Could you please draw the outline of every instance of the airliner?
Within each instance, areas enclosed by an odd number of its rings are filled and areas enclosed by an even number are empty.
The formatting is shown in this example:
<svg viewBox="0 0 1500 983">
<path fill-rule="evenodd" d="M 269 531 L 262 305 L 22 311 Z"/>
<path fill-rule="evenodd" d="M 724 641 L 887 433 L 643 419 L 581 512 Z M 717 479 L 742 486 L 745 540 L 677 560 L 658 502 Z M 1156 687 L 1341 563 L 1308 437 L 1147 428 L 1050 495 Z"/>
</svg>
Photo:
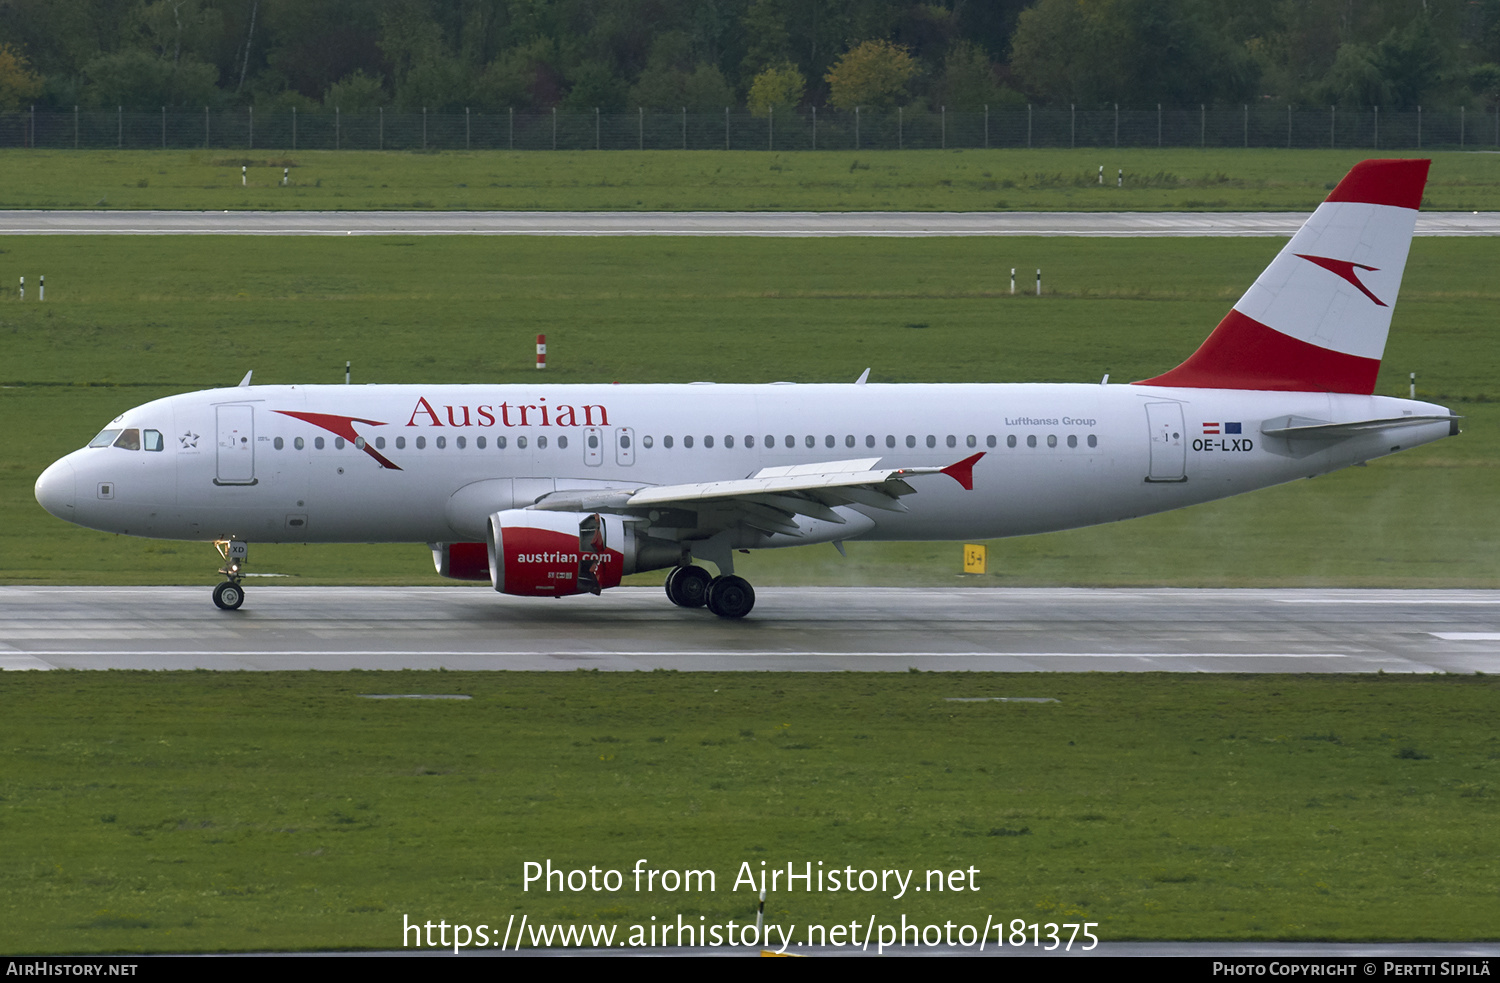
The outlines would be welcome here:
<svg viewBox="0 0 1500 983">
<path fill-rule="evenodd" d="M 51 514 L 89 528 L 137 536 L 213 542 L 224 561 L 213 601 L 226 611 L 240 608 L 249 543 L 425 542 L 441 575 L 526 597 L 598 594 L 632 573 L 666 568 L 665 593 L 674 604 L 739 619 L 753 609 L 754 588 L 734 573 L 734 555 L 751 550 L 862 540 L 976 540 L 1054 531 L 1166 511 L 1339 469 L 1458 433 L 1458 418 L 1440 405 L 1373 394 L 1429 166 L 1427 160 L 1371 160 L 1355 165 L 1194 353 L 1169 372 L 1127 384 L 876 384 L 863 377 L 845 384 L 263 386 L 250 384 L 171 396 L 125 411 L 88 444 L 49 466 L 34 485 L 38 502 Z"/>
</svg>

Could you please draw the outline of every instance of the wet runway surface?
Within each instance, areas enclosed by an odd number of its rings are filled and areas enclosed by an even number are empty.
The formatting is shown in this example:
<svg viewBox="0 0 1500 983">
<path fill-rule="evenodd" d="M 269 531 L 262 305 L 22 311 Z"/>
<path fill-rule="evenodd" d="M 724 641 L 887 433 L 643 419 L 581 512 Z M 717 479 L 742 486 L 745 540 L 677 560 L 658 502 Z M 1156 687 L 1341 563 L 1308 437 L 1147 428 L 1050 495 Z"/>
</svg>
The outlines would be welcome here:
<svg viewBox="0 0 1500 983">
<path fill-rule="evenodd" d="M 1412 672 L 1500 672 L 1500 591 L 1027 589 L 761 589 L 752 615 L 738 623 L 672 606 L 657 588 L 622 588 L 597 596 L 529 600 L 503 596 L 485 588 L 334 588 L 265 586 L 251 580 L 244 609 L 226 613 L 214 608 L 208 587 L 0 587 L 0 668 L 291 670 L 312 669 L 642 670 L 945 671 Z"/>
<path fill-rule="evenodd" d="M 1042 236 L 1127 237 L 1292 236 L 1306 219 L 1308 212 L 1119 212 L 550 212 L 476 212 L 32 211 L 0 211 L 0 234 L 293 235 L 718 236 L 813 237 Z M 1500 236 L 1500 212 L 1424 212 L 1417 215 L 1416 236 Z"/>
</svg>

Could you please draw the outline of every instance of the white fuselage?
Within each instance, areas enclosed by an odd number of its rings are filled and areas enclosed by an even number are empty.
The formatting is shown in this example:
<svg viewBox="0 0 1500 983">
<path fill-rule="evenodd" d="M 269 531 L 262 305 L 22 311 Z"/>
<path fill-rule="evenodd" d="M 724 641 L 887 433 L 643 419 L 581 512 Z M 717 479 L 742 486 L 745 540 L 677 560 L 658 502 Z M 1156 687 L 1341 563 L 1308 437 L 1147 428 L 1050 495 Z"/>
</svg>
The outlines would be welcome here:
<svg viewBox="0 0 1500 983">
<path fill-rule="evenodd" d="M 1447 420 L 1308 440 L 1264 435 L 1290 421 L 1329 423 L 1447 416 L 1443 406 L 1379 396 L 1085 384 L 955 385 L 699 385 L 470 385 L 244 386 L 172 396 L 129 410 L 109 426 L 164 434 L 162 450 L 101 446 L 78 450 L 52 465 L 37 482 L 37 497 L 52 513 L 91 528 L 156 538 L 266 542 L 451 542 L 482 540 L 487 516 L 559 490 L 638 487 L 743 478 L 767 467 L 879 457 L 881 467 L 944 467 L 978 452 L 971 492 L 940 474 L 914 479 L 904 512 L 844 505 L 845 525 L 809 528 L 803 537 L 753 537 L 734 546 L 779 546 L 829 539 L 904 540 L 983 539 L 1059 530 L 1174 509 L 1349 466 L 1451 434 Z"/>
</svg>

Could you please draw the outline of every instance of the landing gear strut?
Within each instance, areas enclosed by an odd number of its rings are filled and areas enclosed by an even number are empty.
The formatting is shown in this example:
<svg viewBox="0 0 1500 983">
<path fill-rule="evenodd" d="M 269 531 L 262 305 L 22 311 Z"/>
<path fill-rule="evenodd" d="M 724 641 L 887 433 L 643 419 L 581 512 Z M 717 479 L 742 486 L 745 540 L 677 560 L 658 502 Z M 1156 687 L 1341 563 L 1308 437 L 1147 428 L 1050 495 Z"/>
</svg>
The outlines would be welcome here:
<svg viewBox="0 0 1500 983">
<path fill-rule="evenodd" d="M 670 600 L 679 607 L 694 608 L 707 606 L 711 612 L 723 618 L 738 619 L 748 614 L 754 605 L 754 591 L 750 584 L 742 578 L 732 575 L 711 577 L 704 568 L 690 565 L 674 568 L 666 577 L 665 590 Z"/>
<path fill-rule="evenodd" d="M 246 543 L 241 541 L 217 540 L 214 545 L 226 562 L 218 571 L 228 579 L 214 587 L 213 598 L 216 606 L 223 610 L 238 610 L 244 602 L 244 590 L 240 583 L 242 576 L 241 569 L 246 561 L 248 548 Z"/>
</svg>

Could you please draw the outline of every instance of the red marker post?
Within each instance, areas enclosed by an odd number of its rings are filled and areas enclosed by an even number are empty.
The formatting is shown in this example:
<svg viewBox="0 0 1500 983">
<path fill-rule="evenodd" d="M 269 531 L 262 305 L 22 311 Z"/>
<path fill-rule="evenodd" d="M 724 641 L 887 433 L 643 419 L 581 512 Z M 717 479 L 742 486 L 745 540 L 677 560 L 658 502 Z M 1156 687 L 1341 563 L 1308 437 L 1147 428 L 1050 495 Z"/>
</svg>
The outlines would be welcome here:
<svg viewBox="0 0 1500 983">
<path fill-rule="evenodd" d="M 546 368 L 546 338 L 544 334 L 538 334 L 536 340 L 536 367 L 539 371 Z"/>
</svg>

